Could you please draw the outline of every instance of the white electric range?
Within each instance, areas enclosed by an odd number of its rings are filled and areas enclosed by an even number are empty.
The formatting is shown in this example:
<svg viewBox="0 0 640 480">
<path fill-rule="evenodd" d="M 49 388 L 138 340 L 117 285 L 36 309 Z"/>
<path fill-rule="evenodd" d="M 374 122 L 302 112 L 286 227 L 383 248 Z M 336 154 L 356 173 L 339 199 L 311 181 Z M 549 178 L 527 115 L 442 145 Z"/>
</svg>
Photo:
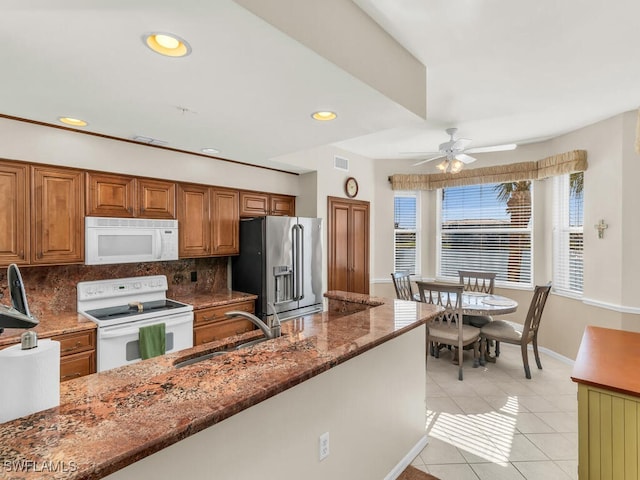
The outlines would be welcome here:
<svg viewBox="0 0 640 480">
<path fill-rule="evenodd" d="M 165 298 L 168 287 L 167 278 L 163 275 L 80 282 L 77 286 L 77 309 L 79 313 L 97 324 L 97 371 L 103 371 L 120 366 L 134 363 L 141 360 L 138 337 L 140 327 L 164 323 L 166 336 L 166 353 L 193 347 L 193 306 Z"/>
</svg>

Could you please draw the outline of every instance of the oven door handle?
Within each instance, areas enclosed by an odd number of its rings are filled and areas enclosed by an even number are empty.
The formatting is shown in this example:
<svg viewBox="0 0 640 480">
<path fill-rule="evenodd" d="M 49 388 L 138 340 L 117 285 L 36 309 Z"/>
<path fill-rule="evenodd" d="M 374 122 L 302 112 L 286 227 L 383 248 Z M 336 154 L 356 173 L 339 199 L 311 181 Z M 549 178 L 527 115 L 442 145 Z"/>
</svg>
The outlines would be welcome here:
<svg viewBox="0 0 640 480">
<path fill-rule="evenodd" d="M 141 327 L 162 323 L 165 323 L 167 329 L 176 327 L 185 323 L 189 323 L 193 321 L 192 316 L 185 316 L 185 317 L 163 320 L 159 319 L 155 320 L 138 322 L 128 327 L 121 327 L 117 325 L 102 328 L 100 332 L 100 338 L 103 339 L 113 338 L 122 336 L 136 334 Z"/>
</svg>

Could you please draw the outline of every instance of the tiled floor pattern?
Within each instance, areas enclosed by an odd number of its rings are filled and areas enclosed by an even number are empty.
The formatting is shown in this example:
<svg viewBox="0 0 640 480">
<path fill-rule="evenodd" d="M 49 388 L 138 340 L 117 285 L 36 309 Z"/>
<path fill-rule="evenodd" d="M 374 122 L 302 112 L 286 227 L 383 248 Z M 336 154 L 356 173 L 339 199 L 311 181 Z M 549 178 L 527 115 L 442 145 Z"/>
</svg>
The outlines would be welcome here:
<svg viewBox="0 0 640 480">
<path fill-rule="evenodd" d="M 577 388 L 570 378 L 573 366 L 541 352 L 542 370 L 538 370 L 530 350 L 531 381 L 525 378 L 519 347 L 504 345 L 496 363 L 473 369 L 471 357 L 465 356 L 463 381 L 457 381 L 457 366 L 453 365 L 449 353 L 443 353 L 439 359 L 429 357 L 427 365 L 427 429 L 429 443 L 412 463 L 414 467 L 437 476 L 442 480 L 536 480 L 577 479 Z"/>
</svg>

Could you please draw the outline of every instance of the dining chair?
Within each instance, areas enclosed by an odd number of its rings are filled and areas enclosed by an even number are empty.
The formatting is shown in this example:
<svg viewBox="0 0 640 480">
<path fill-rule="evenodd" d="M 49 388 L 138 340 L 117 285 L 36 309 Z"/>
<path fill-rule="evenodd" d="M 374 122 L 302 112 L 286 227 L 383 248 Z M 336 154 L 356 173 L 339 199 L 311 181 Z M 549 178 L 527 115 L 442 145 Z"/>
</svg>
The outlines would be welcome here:
<svg viewBox="0 0 640 480">
<path fill-rule="evenodd" d="M 459 270 L 459 282 L 464 285 L 464 291 L 480 293 L 493 294 L 494 292 L 496 272 L 467 271 Z M 464 323 L 480 328 L 492 321 L 492 316 L 468 315 L 464 315 L 463 318 Z"/>
<path fill-rule="evenodd" d="M 441 313 L 427 323 L 427 344 L 431 352 L 435 357 L 439 357 L 439 349 L 435 346 L 446 345 L 455 347 L 454 358 L 456 353 L 459 367 L 458 379 L 463 381 L 463 358 L 465 346 L 473 346 L 474 368 L 479 365 L 480 358 L 479 351 L 480 329 L 472 326 L 463 324 L 462 319 L 462 300 L 463 284 L 446 284 L 434 282 L 426 282 L 418 281 L 417 284 L 421 301 L 427 303 L 444 307 Z"/>
<path fill-rule="evenodd" d="M 398 299 L 406 300 L 410 300 L 414 301 L 412 286 L 411 287 L 410 272 L 395 272 L 391 274 L 394 285 L 396 293 Z"/>
<path fill-rule="evenodd" d="M 543 286 L 536 286 L 534 293 L 524 324 L 520 324 L 506 320 L 495 320 L 482 327 L 481 332 L 481 354 L 483 358 L 486 353 L 486 347 L 487 341 L 492 340 L 496 341 L 496 357 L 499 356 L 499 342 L 503 342 L 513 344 L 520 345 L 521 349 L 524 369 L 526 378 L 531 380 L 531 375 L 528 360 L 528 344 L 532 343 L 536 362 L 538 369 L 542 369 L 538 349 L 538 332 L 544 307 L 551 288 L 551 283 Z"/>
</svg>

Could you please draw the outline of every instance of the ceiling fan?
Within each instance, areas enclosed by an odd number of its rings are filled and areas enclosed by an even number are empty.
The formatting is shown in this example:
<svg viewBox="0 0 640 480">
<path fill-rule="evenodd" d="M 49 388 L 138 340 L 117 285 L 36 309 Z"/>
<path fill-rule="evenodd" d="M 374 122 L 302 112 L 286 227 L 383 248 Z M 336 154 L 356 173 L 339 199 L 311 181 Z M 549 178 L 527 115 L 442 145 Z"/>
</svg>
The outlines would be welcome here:
<svg viewBox="0 0 640 480">
<path fill-rule="evenodd" d="M 409 153 L 419 153 L 427 155 L 435 155 L 418 162 L 413 165 L 417 166 L 427 162 L 442 158 L 446 158 L 436 167 L 444 173 L 449 170 L 452 173 L 457 173 L 462 169 L 464 165 L 475 161 L 477 159 L 467 154 L 470 153 L 481 153 L 501 151 L 512 150 L 516 148 L 517 144 L 509 144 L 472 148 L 467 148 L 472 142 L 470 139 L 462 138 L 455 139 L 454 137 L 458 129 L 456 128 L 447 128 L 445 131 L 450 137 L 449 141 L 440 144 L 437 152 L 406 152 Z"/>
</svg>

